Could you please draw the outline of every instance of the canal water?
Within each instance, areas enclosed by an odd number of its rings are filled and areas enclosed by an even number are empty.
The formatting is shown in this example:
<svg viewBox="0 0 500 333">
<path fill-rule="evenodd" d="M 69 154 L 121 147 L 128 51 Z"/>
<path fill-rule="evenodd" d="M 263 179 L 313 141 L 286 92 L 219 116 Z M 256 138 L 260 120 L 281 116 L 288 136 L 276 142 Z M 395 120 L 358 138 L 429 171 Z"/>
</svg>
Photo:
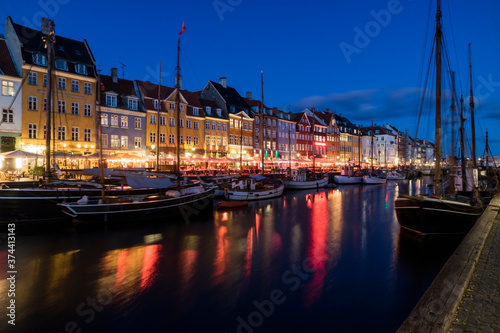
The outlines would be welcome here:
<svg viewBox="0 0 500 333">
<path fill-rule="evenodd" d="M 213 216 L 194 216 L 156 223 L 138 221 L 134 226 L 85 229 L 68 229 L 57 232 L 29 235 L 18 234 L 16 240 L 16 327 L 9 326 L 4 312 L 8 301 L 7 254 L 4 238 L 0 254 L 0 296 L 1 312 L 0 331 L 33 332 L 261 332 L 395 332 L 418 301 L 460 241 L 456 238 L 419 239 L 400 230 L 394 210 L 394 200 L 402 191 L 425 192 L 429 178 L 409 182 L 405 181 L 372 186 L 346 185 L 337 188 L 288 192 L 281 198 L 251 203 L 243 209 L 227 211 L 214 211 Z"/>
</svg>

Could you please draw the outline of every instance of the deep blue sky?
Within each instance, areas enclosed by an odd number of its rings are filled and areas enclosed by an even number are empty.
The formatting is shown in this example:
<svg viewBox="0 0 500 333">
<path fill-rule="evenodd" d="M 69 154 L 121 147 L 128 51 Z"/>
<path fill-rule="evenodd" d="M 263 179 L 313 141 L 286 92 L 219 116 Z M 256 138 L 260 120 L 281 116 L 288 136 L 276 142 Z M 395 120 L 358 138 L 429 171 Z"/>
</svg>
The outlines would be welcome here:
<svg viewBox="0 0 500 333">
<path fill-rule="evenodd" d="M 183 20 L 188 28 L 182 36 L 181 69 L 185 89 L 196 90 L 203 88 L 207 81 L 226 76 L 229 84 L 243 95 L 250 90 L 255 98 L 260 99 L 260 71 L 264 70 L 264 92 L 266 105 L 297 112 L 306 107 L 329 108 L 347 117 L 356 124 L 391 123 L 403 131 L 406 126 L 410 135 L 415 134 L 418 94 L 427 61 L 424 49 L 434 28 L 435 0 L 334 0 L 311 1 L 215 0 L 151 1 L 110 1 L 44 0 L 2 3 L 2 17 L 11 16 L 14 22 L 39 29 L 41 16 L 47 16 L 56 22 L 56 34 L 79 40 L 87 39 L 98 64 L 107 75 L 112 67 L 117 67 L 122 77 L 121 63 L 125 64 L 125 78 L 158 81 L 160 61 L 162 84 L 174 85 L 177 38 Z M 467 43 L 472 43 L 473 77 L 477 106 L 477 149 L 479 156 L 483 153 L 485 131 L 489 130 L 491 147 L 495 155 L 500 155 L 500 25 L 498 21 L 500 2 L 491 0 L 459 1 L 442 0 L 444 30 L 453 70 L 457 72 L 457 93 L 469 97 Z M 433 139 L 432 124 L 433 115 L 422 119 L 418 137 Z M 381 14 L 382 24 L 377 22 L 373 14 L 391 9 L 390 18 Z M 369 40 L 355 39 L 358 29 L 365 33 L 368 26 Z M 357 51 L 346 56 L 340 45 L 357 47 Z"/>
</svg>

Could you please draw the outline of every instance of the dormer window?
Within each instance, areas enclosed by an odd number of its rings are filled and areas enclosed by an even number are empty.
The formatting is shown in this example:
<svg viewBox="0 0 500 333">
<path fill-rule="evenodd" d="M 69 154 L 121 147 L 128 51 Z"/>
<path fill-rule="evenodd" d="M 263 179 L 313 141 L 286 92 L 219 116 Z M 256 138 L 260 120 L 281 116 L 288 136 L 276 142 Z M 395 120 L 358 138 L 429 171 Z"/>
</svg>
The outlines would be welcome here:
<svg viewBox="0 0 500 333">
<path fill-rule="evenodd" d="M 108 95 L 110 94 L 106 95 L 106 106 L 115 107 L 117 106 L 117 96 L 115 95 Z"/>
<path fill-rule="evenodd" d="M 66 61 L 62 59 L 56 59 L 55 64 L 56 68 L 60 70 L 68 71 L 68 66 L 67 61 Z"/>
<path fill-rule="evenodd" d="M 153 100 L 153 108 L 156 110 L 158 110 L 158 100 Z"/>
<path fill-rule="evenodd" d="M 222 115 L 222 110 L 220 109 L 216 109 L 217 114 L 220 118 Z"/>
<path fill-rule="evenodd" d="M 131 110 L 137 110 L 137 100 L 132 98 L 129 98 L 128 101 L 128 109 Z"/>
<path fill-rule="evenodd" d="M 211 115 L 211 107 L 210 106 L 206 106 L 205 108 L 205 112 L 206 110 L 207 115 Z"/>
<path fill-rule="evenodd" d="M 47 65 L 46 58 L 46 56 L 42 54 L 33 54 L 33 61 L 36 65 L 45 66 Z"/>
<path fill-rule="evenodd" d="M 198 108 L 194 107 L 193 108 L 193 114 L 194 116 L 198 116 L 199 115 L 199 111 Z"/>
<path fill-rule="evenodd" d="M 75 64 L 75 69 L 76 73 L 78 73 L 83 75 L 87 75 L 87 66 L 86 66 L 82 64 Z"/>
<path fill-rule="evenodd" d="M 234 106 L 230 106 L 231 113 L 235 113 L 235 107 Z"/>
</svg>

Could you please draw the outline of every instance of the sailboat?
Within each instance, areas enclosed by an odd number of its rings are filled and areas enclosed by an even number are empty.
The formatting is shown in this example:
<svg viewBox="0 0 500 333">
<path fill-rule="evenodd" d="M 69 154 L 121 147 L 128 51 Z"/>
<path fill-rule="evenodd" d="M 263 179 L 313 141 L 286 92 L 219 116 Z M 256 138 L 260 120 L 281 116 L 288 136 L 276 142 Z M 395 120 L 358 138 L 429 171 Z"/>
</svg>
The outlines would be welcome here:
<svg viewBox="0 0 500 333">
<path fill-rule="evenodd" d="M 436 25 L 435 38 L 436 82 L 436 100 L 435 109 L 436 113 L 435 132 L 435 152 L 434 195 L 430 196 L 418 195 L 401 195 L 395 201 L 395 210 L 400 226 L 405 229 L 421 235 L 438 234 L 454 234 L 467 233 L 481 215 L 484 209 L 482 206 L 473 206 L 467 203 L 446 199 L 440 196 L 443 183 L 441 165 L 442 156 L 441 149 L 441 75 L 441 49 L 442 45 L 441 12 L 441 1 L 437 0 Z"/>
<path fill-rule="evenodd" d="M 107 197 L 103 194 L 102 198 L 95 200 L 90 200 L 82 199 L 75 202 L 57 204 L 61 207 L 62 212 L 77 220 L 97 222 L 103 221 L 114 220 L 122 221 L 149 216 L 159 216 L 163 217 L 177 215 L 190 210 L 199 211 L 201 207 L 213 209 L 213 196 L 215 188 L 211 186 L 205 186 L 199 183 L 181 183 L 180 178 L 180 140 L 176 140 L 177 163 L 176 168 L 177 184 L 164 189 L 158 194 L 129 196 L 124 198 L 112 197 Z M 179 34 L 177 51 L 176 83 L 175 87 L 176 91 L 176 106 L 177 124 L 179 124 L 180 102 L 180 68 L 179 64 L 180 42 L 180 36 L 185 30 L 184 23 Z M 180 138 L 180 126 L 177 126 L 177 138 Z M 101 152 L 101 170 L 103 166 Z M 160 106 L 158 102 L 158 111 Z M 141 179 L 135 181 L 141 181 Z"/>
<path fill-rule="evenodd" d="M 264 111 L 263 78 L 263 73 L 261 70 L 261 86 L 260 133 L 261 152 L 262 174 L 258 175 L 242 176 L 228 184 L 224 189 L 224 196 L 226 200 L 246 201 L 255 200 L 267 199 L 282 196 L 285 186 L 285 184 L 280 179 L 273 180 L 264 176 L 264 152 L 265 148 L 264 141 L 264 132 L 263 128 L 265 109 Z"/>
</svg>

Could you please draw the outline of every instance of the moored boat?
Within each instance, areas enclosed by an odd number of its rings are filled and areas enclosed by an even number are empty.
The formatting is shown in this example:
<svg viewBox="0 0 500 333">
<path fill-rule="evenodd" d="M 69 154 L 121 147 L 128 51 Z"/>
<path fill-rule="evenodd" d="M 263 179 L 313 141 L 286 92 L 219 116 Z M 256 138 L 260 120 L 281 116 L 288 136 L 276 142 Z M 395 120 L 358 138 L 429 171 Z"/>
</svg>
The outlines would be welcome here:
<svg viewBox="0 0 500 333">
<path fill-rule="evenodd" d="M 262 176 L 250 176 L 248 177 L 243 177 L 237 182 L 232 182 L 229 186 L 224 189 L 226 200 L 230 200 L 245 201 L 266 199 L 278 197 L 282 195 L 285 187 L 284 183 L 280 180 L 272 180 Z"/>
<path fill-rule="evenodd" d="M 320 179 L 308 178 L 306 169 L 300 169 L 296 170 L 292 170 L 292 180 L 285 181 L 285 185 L 286 189 L 298 190 L 305 189 L 312 189 L 326 187 L 328 184 L 328 176 L 325 176 Z"/>
<path fill-rule="evenodd" d="M 385 184 L 387 180 L 387 179 L 382 177 L 369 175 L 365 175 L 364 177 L 363 175 L 363 184 L 370 185 Z"/>
</svg>

